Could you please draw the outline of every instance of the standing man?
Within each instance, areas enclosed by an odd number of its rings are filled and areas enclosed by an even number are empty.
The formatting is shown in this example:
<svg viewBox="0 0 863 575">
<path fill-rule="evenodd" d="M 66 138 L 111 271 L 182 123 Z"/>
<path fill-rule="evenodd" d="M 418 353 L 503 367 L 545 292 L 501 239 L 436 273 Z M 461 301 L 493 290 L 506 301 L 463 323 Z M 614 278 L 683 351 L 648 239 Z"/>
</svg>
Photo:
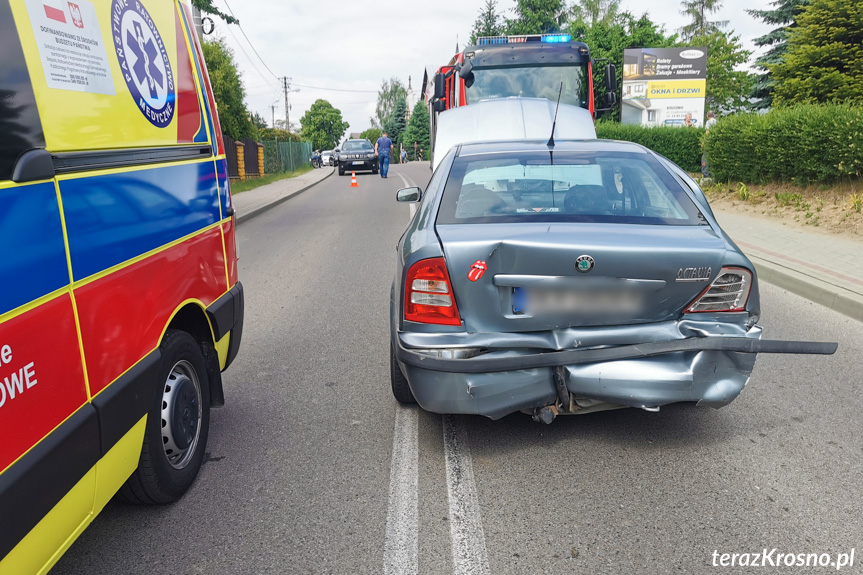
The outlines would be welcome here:
<svg viewBox="0 0 863 575">
<path fill-rule="evenodd" d="M 400 161 L 402 164 L 406 163 L 407 157 L 407 153 L 405 149 L 403 147 L 401 150 Z"/>
<path fill-rule="evenodd" d="M 387 132 L 383 132 L 382 136 L 377 141 L 375 145 L 375 152 L 378 157 L 379 167 L 380 174 L 382 178 L 387 178 L 390 155 L 393 149 L 393 141 L 388 137 Z"/>
</svg>

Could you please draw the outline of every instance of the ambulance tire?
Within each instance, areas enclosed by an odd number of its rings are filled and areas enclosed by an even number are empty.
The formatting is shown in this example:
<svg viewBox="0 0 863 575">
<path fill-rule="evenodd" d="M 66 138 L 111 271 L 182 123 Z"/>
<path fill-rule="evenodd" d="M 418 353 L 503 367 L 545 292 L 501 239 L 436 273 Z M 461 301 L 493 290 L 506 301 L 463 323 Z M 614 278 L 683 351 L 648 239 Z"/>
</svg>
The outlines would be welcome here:
<svg viewBox="0 0 863 575">
<path fill-rule="evenodd" d="M 203 462 L 208 437 L 210 408 L 209 385 L 205 360 L 200 345 L 190 334 L 180 330 L 168 329 L 160 346 L 161 362 L 158 379 L 160 390 L 148 415 L 138 468 L 126 482 L 118 494 L 121 499 L 134 504 L 163 504 L 177 501 L 192 485 Z M 187 433 L 184 437 L 175 431 L 176 438 L 172 438 L 165 417 L 168 402 L 176 402 L 187 408 L 200 404 L 197 422 L 178 414 L 172 421 L 182 429 L 185 424 Z M 186 445 L 185 452 L 172 464 L 168 456 L 177 458 L 179 451 L 168 452 L 172 445 Z M 184 393 L 178 397 L 180 389 Z"/>
</svg>

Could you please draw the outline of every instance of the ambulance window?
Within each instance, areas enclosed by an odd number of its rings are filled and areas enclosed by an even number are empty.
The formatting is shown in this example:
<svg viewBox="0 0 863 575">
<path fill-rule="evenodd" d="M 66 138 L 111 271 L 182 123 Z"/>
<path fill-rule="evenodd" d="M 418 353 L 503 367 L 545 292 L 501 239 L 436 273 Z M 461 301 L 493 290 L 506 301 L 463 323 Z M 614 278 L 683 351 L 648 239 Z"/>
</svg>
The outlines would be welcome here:
<svg viewBox="0 0 863 575">
<path fill-rule="evenodd" d="M 33 148 L 45 148 L 45 143 L 34 94 L 21 45 L 11 11 L 9 0 L 0 0 L 0 77 L 0 133 L 3 137 L 0 141 L 0 181 L 10 179 L 17 159 L 24 152 Z"/>
</svg>

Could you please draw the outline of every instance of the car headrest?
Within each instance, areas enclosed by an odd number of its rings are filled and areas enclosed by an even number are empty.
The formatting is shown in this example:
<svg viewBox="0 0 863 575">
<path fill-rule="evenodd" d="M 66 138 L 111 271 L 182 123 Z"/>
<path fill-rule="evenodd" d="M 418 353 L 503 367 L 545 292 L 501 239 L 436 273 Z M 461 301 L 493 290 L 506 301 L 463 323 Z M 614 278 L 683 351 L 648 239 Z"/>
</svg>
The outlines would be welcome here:
<svg viewBox="0 0 863 575">
<path fill-rule="evenodd" d="M 570 188 L 564 199 L 564 205 L 566 212 L 574 214 L 586 214 L 605 215 L 609 213 L 609 202 L 606 190 L 603 186 L 595 185 L 577 185 Z"/>
</svg>

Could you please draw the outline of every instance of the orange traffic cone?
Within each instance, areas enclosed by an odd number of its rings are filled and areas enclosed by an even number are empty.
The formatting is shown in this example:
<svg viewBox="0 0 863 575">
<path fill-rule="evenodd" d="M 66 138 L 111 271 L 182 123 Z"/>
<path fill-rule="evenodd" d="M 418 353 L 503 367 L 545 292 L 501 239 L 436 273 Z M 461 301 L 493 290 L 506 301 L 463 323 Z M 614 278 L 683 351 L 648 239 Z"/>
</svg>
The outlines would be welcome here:
<svg viewBox="0 0 863 575">
<path fill-rule="evenodd" d="M 357 181 L 356 176 L 354 171 L 352 171 L 352 178 L 350 187 L 355 188 L 355 187 L 359 187 Z"/>
</svg>

